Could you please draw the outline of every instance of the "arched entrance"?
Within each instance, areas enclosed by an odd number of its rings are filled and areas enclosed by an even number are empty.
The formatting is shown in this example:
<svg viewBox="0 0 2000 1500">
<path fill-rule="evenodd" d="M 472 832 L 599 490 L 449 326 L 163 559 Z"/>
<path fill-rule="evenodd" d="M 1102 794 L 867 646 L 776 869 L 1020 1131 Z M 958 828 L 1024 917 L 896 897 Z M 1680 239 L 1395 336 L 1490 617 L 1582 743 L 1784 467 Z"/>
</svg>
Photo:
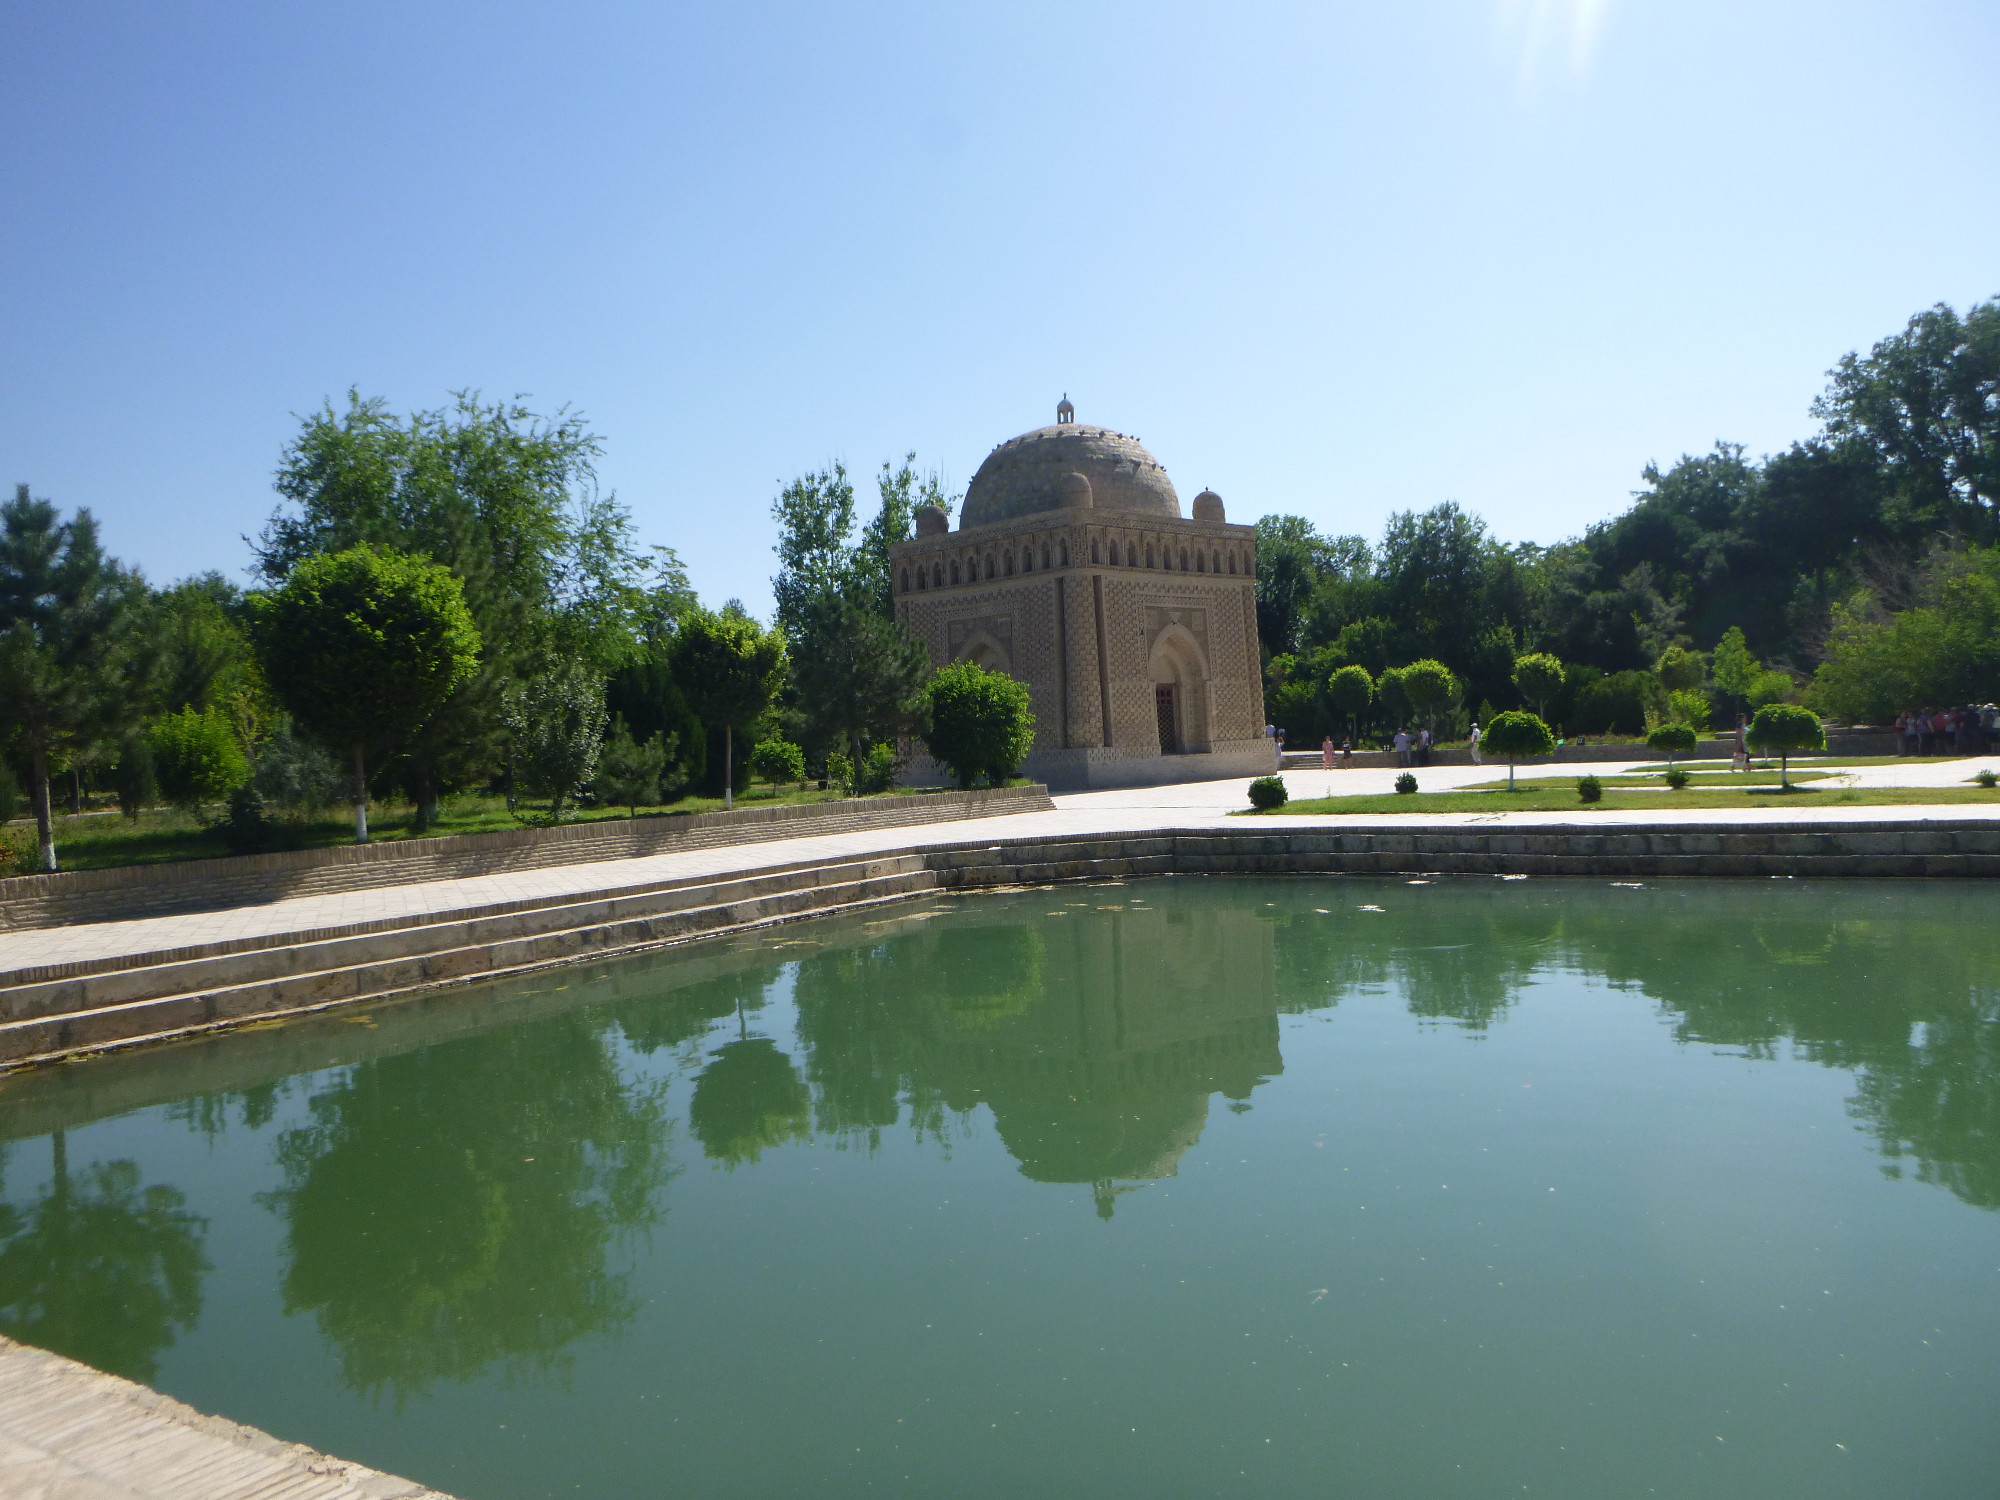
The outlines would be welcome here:
<svg viewBox="0 0 2000 1500">
<path fill-rule="evenodd" d="M 977 630 L 961 646 L 955 659 L 970 662 L 988 671 L 1011 674 L 1011 664 L 1008 653 L 998 640 L 987 630 Z"/>
<path fill-rule="evenodd" d="M 1204 752 L 1210 748 L 1206 663 L 1198 641 L 1183 625 L 1174 624 L 1161 631 L 1152 648 L 1150 666 L 1159 749 L 1162 755 Z"/>
</svg>

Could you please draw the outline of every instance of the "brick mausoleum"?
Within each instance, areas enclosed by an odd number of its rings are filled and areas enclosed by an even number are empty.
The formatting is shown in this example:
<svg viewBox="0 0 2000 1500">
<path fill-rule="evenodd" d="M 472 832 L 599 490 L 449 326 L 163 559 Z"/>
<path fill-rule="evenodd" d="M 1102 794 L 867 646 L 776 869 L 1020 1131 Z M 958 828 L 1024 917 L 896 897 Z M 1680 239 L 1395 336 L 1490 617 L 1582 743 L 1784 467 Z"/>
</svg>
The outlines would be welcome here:
<svg viewBox="0 0 2000 1500">
<path fill-rule="evenodd" d="M 1036 720 L 1034 748 L 1022 772 L 1057 789 L 1125 786 L 1262 774 L 1277 769 L 1276 747 L 1265 737 L 1254 593 L 1254 528 L 1226 523 L 1221 497 L 1204 490 L 1185 519 L 1168 474 L 1137 439 L 1077 422 L 1066 398 L 1056 422 L 994 448 L 970 482 L 957 531 L 934 505 L 919 510 L 915 538 L 890 549 L 898 616 L 928 646 L 935 664 L 968 659 L 1026 683 Z M 920 757 L 907 772 L 914 782 L 944 780 L 942 769 Z"/>
</svg>

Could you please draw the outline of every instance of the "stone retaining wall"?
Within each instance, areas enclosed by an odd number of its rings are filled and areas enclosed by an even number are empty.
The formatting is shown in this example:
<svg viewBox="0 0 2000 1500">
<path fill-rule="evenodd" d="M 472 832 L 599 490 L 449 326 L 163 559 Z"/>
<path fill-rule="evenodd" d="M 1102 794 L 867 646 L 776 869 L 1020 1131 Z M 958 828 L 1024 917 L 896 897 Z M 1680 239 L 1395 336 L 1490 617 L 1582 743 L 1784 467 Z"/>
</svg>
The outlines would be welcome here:
<svg viewBox="0 0 2000 1500">
<path fill-rule="evenodd" d="M 692 849 L 1048 810 L 1054 806 L 1044 785 L 871 798 L 679 816 L 648 817 L 381 843 L 10 878 L 0 882 L 0 932 L 259 904 L 338 891 L 466 878 L 553 866 L 628 859 Z"/>
<path fill-rule="evenodd" d="M 1841 824 L 1685 824 L 1479 828 L 1229 831 L 1168 830 L 1103 838 L 1045 838 L 931 849 L 926 856 L 943 886 L 970 887 L 1154 874 L 1442 874 L 1601 877 L 2000 877 L 2000 821 L 1940 821 Z"/>
</svg>

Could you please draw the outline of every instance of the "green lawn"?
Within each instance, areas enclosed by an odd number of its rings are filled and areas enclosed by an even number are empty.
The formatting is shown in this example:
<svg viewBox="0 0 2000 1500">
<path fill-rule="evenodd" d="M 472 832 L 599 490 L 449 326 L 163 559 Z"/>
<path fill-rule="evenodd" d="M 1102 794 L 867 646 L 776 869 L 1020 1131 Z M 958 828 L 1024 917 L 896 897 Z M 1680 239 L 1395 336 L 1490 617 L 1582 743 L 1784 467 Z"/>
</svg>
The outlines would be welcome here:
<svg viewBox="0 0 2000 1500">
<path fill-rule="evenodd" d="M 67 871 L 225 856 L 235 852 L 219 832 L 177 810 L 149 809 L 131 821 L 114 811 L 56 815 L 54 833 L 60 867 Z M 412 832 L 414 809 L 410 804 L 392 801 L 370 803 L 370 840 L 385 843 L 411 838 L 487 832 L 524 826 L 506 807 L 504 797 L 469 795 L 446 799 L 433 826 L 421 835 Z M 277 819 L 272 849 L 327 848 L 353 840 L 351 809 L 331 809 L 310 820 Z M 0 874 L 22 873 L 32 866 L 35 831 L 32 818 L 17 817 L 0 828 L 0 848 L 12 851 L 13 863 L 0 853 Z M 775 794 L 761 785 L 736 797 L 737 807 L 756 807 L 838 800 L 839 792 L 786 788 Z M 723 809 L 722 798 L 686 797 L 665 808 L 640 808 L 639 817 L 677 817 Z M 628 818 L 627 808 L 584 808 L 565 815 L 565 823 Z"/>
<path fill-rule="evenodd" d="M 1733 786 L 1740 789 L 1755 786 L 1777 786 L 1780 782 L 1780 772 L 1774 769 L 1769 771 L 1731 772 L 1690 772 L 1690 786 Z M 1664 771 L 1659 772 L 1599 776 L 1600 783 L 1607 789 L 1634 788 L 1664 789 Z M 1790 774 L 1793 783 L 1825 779 L 1834 773 L 1820 769 L 1804 770 L 1794 767 Z M 1470 791 L 1506 791 L 1508 783 L 1504 780 L 1472 784 L 1455 790 Z M 1536 778 L 1540 780 L 1561 780 L 1565 778 Z M 1567 784 L 1573 785 L 1573 778 Z"/>
<path fill-rule="evenodd" d="M 1968 786 L 1947 788 L 1798 789 L 1786 794 L 1775 787 L 1748 790 L 1723 788 L 1624 792 L 1590 805 L 1579 800 L 1573 780 L 1541 784 L 1523 781 L 1517 791 L 1384 794 L 1293 801 L 1271 813 L 1282 816 L 1322 816 L 1402 814 L 1497 814 L 1522 811 L 1588 814 L 1608 810 L 1788 809 L 1829 806 L 1905 806 L 1970 804 L 2000 808 L 2000 791 Z M 1257 810 L 1245 808 L 1238 815 L 1258 815 Z"/>
</svg>

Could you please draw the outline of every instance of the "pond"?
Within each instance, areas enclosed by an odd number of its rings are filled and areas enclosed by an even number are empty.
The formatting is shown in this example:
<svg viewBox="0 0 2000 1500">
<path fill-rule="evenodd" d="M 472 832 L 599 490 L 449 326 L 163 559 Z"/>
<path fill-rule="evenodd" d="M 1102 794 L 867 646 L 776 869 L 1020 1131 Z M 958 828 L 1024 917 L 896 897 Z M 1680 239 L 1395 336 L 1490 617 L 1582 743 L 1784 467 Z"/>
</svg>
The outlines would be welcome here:
<svg viewBox="0 0 2000 1500">
<path fill-rule="evenodd" d="M 2000 1444 L 2000 937 L 1990 888 L 1975 882 L 1666 882 L 1176 878 L 944 898 L 130 1056 L 0 1082 L 0 1328 L 241 1421 L 478 1500 L 551 1495 L 799 1495 L 1950 1496 L 1990 1493 Z"/>
</svg>

